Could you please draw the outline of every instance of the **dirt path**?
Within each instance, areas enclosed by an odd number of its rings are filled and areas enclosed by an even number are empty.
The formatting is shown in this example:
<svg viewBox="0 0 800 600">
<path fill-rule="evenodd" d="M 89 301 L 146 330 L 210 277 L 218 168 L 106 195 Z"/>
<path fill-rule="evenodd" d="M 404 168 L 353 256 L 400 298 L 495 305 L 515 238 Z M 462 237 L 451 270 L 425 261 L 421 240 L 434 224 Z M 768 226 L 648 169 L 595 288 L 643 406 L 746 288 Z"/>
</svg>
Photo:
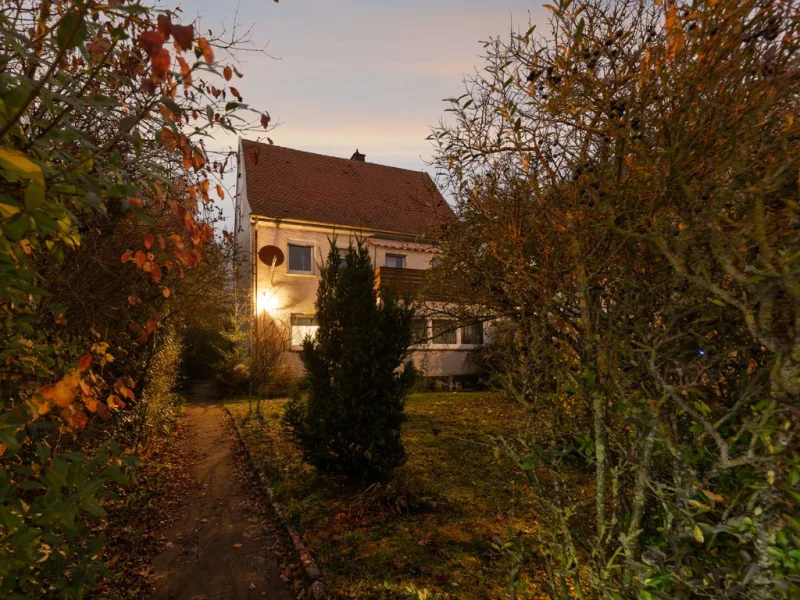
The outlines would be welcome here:
<svg viewBox="0 0 800 600">
<path fill-rule="evenodd" d="M 188 431 L 187 448 L 197 459 L 191 473 L 198 483 L 196 489 L 192 490 L 182 517 L 166 531 L 167 549 L 153 559 L 155 592 L 152 600 L 231 600 L 263 598 L 291 600 L 293 596 L 281 578 L 275 548 L 280 546 L 275 530 L 264 526 L 263 520 L 242 480 L 231 447 L 234 442 L 229 423 L 209 384 L 200 384 L 194 389 L 182 418 Z"/>
</svg>

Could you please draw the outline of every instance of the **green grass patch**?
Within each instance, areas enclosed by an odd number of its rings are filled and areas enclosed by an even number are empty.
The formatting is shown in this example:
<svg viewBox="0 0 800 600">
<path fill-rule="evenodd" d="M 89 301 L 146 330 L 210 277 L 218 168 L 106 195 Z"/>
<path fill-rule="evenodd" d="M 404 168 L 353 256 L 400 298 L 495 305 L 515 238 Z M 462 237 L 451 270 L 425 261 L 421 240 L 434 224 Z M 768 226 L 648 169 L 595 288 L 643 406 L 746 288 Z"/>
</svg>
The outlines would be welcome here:
<svg viewBox="0 0 800 600">
<path fill-rule="evenodd" d="M 397 598 L 418 597 L 480 599 L 508 597 L 513 551 L 520 536 L 528 538 L 537 530 L 537 521 L 522 472 L 507 459 L 495 457 L 496 436 L 514 437 L 522 433 L 516 429 L 527 421 L 520 407 L 495 394 L 479 393 L 412 394 L 407 403 L 403 436 L 408 459 L 390 482 L 363 489 L 317 473 L 303 461 L 299 450 L 281 426 L 283 401 L 264 401 L 260 417 L 249 414 L 247 401 L 229 401 L 227 405 L 240 425 L 246 445 L 271 482 L 277 495 L 322 567 L 331 590 L 347 598 Z M 536 584 L 536 569 L 528 567 L 518 589 L 519 598 L 544 598 L 544 589 Z"/>
</svg>

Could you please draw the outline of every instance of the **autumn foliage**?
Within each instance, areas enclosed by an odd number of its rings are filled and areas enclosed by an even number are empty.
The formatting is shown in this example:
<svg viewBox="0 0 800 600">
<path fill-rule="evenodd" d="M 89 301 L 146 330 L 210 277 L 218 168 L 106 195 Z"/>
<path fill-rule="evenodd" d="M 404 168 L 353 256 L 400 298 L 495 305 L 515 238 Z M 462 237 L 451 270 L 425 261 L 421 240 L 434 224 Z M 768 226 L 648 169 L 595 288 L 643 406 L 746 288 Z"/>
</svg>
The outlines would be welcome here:
<svg viewBox="0 0 800 600">
<path fill-rule="evenodd" d="M 213 198 L 224 196 L 220 178 L 231 165 L 228 156 L 213 157 L 201 140 L 213 130 L 234 132 L 269 119 L 244 105 L 239 91 L 226 85 L 238 68 L 217 63 L 215 49 L 232 56 L 232 43 L 197 34 L 196 23 L 179 23 L 177 15 L 127 1 L 42 0 L 0 2 L 0 41 L 4 60 L 0 72 L 0 317 L 3 321 L 0 351 L 2 407 L 0 414 L 0 594 L 4 597 L 80 597 L 86 585 L 102 573 L 102 538 L 91 533 L 90 522 L 102 517 L 106 482 L 122 481 L 130 458 L 125 458 L 132 411 L 142 405 L 148 370 L 162 355 L 168 335 L 159 335 L 164 326 L 177 323 L 188 310 L 181 294 L 194 291 L 193 274 L 202 269 L 205 250 L 214 245 Z M 108 442 L 113 434 L 123 445 Z"/>
<path fill-rule="evenodd" d="M 542 30 L 532 27 L 486 42 L 486 65 L 451 102 L 450 117 L 433 134 L 441 180 L 459 204 L 459 218 L 447 233 L 441 271 L 471 302 L 450 309 L 459 318 L 498 321 L 498 347 L 487 358 L 498 384 L 530 410 L 529 435 L 500 443 L 527 476 L 541 515 L 542 532 L 521 541 L 518 556 L 533 554 L 550 598 L 795 598 L 799 592 L 800 524 L 797 519 L 800 458 L 797 452 L 800 383 L 800 252 L 798 83 L 800 79 L 800 11 L 792 0 L 710 0 L 684 4 L 657 0 L 564 2 L 549 6 L 550 24 Z"/>
</svg>

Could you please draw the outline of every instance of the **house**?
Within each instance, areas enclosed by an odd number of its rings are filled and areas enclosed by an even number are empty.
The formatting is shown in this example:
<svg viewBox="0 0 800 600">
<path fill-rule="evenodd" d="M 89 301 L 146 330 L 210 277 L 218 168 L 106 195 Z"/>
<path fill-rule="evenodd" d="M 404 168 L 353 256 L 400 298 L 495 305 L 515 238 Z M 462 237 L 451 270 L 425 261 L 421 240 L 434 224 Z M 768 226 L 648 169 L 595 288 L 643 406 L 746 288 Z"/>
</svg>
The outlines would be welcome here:
<svg viewBox="0 0 800 600">
<path fill-rule="evenodd" d="M 300 376 L 303 371 L 299 353 L 303 338 L 317 329 L 314 312 L 320 265 L 325 261 L 332 238 L 343 249 L 355 238 L 366 239 L 376 270 L 376 287 L 392 286 L 403 294 L 416 294 L 424 281 L 425 271 L 437 260 L 436 240 L 443 224 L 455 216 L 427 173 L 370 163 L 358 150 L 348 159 L 322 155 L 241 139 L 240 143 L 235 216 L 235 240 L 245 266 L 238 281 L 251 300 L 251 316 L 267 313 L 287 328 L 287 339 L 291 338 L 285 361 L 293 374 Z M 483 326 L 456 327 L 452 321 L 420 316 L 414 328 L 417 341 L 411 357 L 425 377 L 454 379 L 476 371 L 469 353 L 483 342 Z"/>
</svg>

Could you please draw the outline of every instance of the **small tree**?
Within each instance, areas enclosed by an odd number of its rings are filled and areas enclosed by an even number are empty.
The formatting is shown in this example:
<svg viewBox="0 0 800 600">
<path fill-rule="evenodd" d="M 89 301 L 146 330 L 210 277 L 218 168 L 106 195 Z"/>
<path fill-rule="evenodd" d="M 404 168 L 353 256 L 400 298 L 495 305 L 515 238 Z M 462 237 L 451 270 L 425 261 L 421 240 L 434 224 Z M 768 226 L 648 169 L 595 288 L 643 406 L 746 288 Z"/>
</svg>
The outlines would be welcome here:
<svg viewBox="0 0 800 600">
<path fill-rule="evenodd" d="M 320 470 L 362 479 L 375 479 L 384 477 L 403 461 L 405 456 L 400 435 L 405 397 L 417 376 L 413 363 L 407 359 L 412 337 L 413 309 L 390 295 L 382 294 L 380 303 L 374 286 L 374 272 L 367 248 L 360 241 L 349 247 L 343 260 L 337 247 L 332 242 L 327 262 L 321 269 L 321 279 L 316 302 L 319 331 L 316 339 L 305 338 L 301 356 L 308 374 L 309 392 L 307 403 L 292 402 L 287 411 L 286 420 L 301 444 L 306 460 Z"/>
<path fill-rule="evenodd" d="M 264 313 L 257 316 L 253 321 L 253 326 L 249 367 L 249 396 L 250 410 L 253 410 L 253 396 L 256 396 L 255 408 L 257 414 L 260 414 L 262 398 L 273 391 L 277 383 L 285 373 L 284 368 L 285 356 L 291 345 L 291 339 L 288 327 L 284 323 L 268 314 Z"/>
</svg>

